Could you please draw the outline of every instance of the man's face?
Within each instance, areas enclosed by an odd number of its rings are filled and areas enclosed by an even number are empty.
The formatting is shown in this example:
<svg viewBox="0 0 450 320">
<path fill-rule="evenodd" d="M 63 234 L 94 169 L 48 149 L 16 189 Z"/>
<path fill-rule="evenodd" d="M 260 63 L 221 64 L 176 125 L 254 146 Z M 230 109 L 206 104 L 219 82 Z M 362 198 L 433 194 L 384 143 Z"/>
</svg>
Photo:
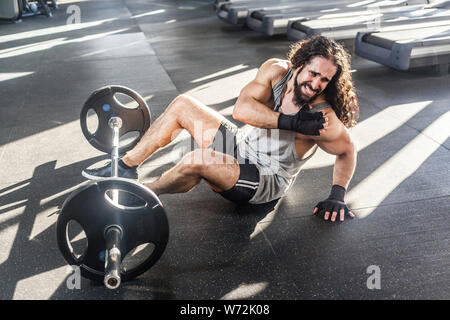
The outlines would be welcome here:
<svg viewBox="0 0 450 320">
<path fill-rule="evenodd" d="M 304 104 L 312 101 L 323 92 L 330 81 L 337 71 L 337 68 L 332 61 L 319 56 L 311 58 L 310 62 L 303 67 L 299 67 L 295 76 L 294 83 L 294 95 L 293 102 L 299 107 L 303 106 Z"/>
</svg>

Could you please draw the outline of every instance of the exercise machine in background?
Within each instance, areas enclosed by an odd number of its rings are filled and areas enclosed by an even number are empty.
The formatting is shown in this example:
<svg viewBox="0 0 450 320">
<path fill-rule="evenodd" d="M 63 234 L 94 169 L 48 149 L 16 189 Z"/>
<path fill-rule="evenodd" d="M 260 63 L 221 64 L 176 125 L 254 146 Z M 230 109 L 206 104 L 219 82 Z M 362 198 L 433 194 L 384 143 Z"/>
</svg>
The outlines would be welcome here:
<svg viewBox="0 0 450 320">
<path fill-rule="evenodd" d="M 33 16 L 42 15 L 49 17 L 53 16 L 52 10 L 56 10 L 58 7 L 56 0 L 2 0 L 0 3 L 0 20 L 8 22 L 20 22 L 22 18 Z"/>
</svg>

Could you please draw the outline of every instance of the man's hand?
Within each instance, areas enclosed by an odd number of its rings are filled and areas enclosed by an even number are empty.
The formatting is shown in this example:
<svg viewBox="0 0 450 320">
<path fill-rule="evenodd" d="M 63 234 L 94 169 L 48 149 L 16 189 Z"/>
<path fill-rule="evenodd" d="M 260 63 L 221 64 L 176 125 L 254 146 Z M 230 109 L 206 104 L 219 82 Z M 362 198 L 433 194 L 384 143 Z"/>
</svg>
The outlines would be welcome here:
<svg viewBox="0 0 450 320">
<path fill-rule="evenodd" d="M 320 136 L 320 130 L 324 128 L 324 124 L 326 124 L 326 120 L 323 116 L 323 112 L 309 112 L 301 110 L 294 115 L 287 115 L 280 113 L 278 120 L 278 128 L 281 129 L 293 131 L 306 135 Z"/>
<path fill-rule="evenodd" d="M 344 197 L 346 191 L 344 187 L 337 185 L 333 185 L 330 195 L 327 199 L 318 203 L 314 209 L 313 214 L 320 214 L 325 213 L 323 218 L 327 221 L 332 213 L 331 221 L 334 222 L 338 213 L 340 214 L 340 221 L 344 221 L 345 214 L 348 214 L 352 218 L 356 217 L 349 209 L 344 201 Z"/>
</svg>

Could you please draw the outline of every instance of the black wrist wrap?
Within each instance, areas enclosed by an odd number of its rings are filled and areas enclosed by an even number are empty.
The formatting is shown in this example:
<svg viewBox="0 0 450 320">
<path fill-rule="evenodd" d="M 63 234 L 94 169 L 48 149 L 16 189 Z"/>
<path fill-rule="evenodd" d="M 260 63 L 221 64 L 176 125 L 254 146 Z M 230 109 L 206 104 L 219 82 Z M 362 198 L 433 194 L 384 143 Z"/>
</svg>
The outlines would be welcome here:
<svg viewBox="0 0 450 320">
<path fill-rule="evenodd" d="M 339 185 L 333 185 L 331 191 L 329 198 L 330 199 L 338 200 L 340 201 L 344 201 L 346 190 L 345 188 Z"/>
<path fill-rule="evenodd" d="M 278 126 L 276 126 L 280 129 L 289 130 L 293 130 L 292 120 L 292 116 L 289 116 L 282 113 L 280 113 L 278 120 Z"/>
</svg>

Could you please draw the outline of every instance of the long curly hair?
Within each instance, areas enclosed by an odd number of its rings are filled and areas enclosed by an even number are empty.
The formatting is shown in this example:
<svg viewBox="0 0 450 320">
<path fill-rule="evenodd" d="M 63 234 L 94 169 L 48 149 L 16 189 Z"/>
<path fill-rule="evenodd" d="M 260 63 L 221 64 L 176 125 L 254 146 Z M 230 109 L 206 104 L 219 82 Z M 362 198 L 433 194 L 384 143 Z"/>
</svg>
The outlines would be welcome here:
<svg viewBox="0 0 450 320">
<path fill-rule="evenodd" d="M 355 125 L 359 116 L 359 108 L 350 70 L 350 62 L 351 58 L 349 53 L 338 43 L 324 36 L 312 36 L 312 37 L 293 43 L 287 56 L 292 64 L 293 68 L 303 67 L 309 63 L 313 57 L 320 56 L 333 62 L 337 66 L 337 71 L 329 83 L 324 91 L 325 98 L 331 105 L 337 116 L 347 128 Z"/>
</svg>

